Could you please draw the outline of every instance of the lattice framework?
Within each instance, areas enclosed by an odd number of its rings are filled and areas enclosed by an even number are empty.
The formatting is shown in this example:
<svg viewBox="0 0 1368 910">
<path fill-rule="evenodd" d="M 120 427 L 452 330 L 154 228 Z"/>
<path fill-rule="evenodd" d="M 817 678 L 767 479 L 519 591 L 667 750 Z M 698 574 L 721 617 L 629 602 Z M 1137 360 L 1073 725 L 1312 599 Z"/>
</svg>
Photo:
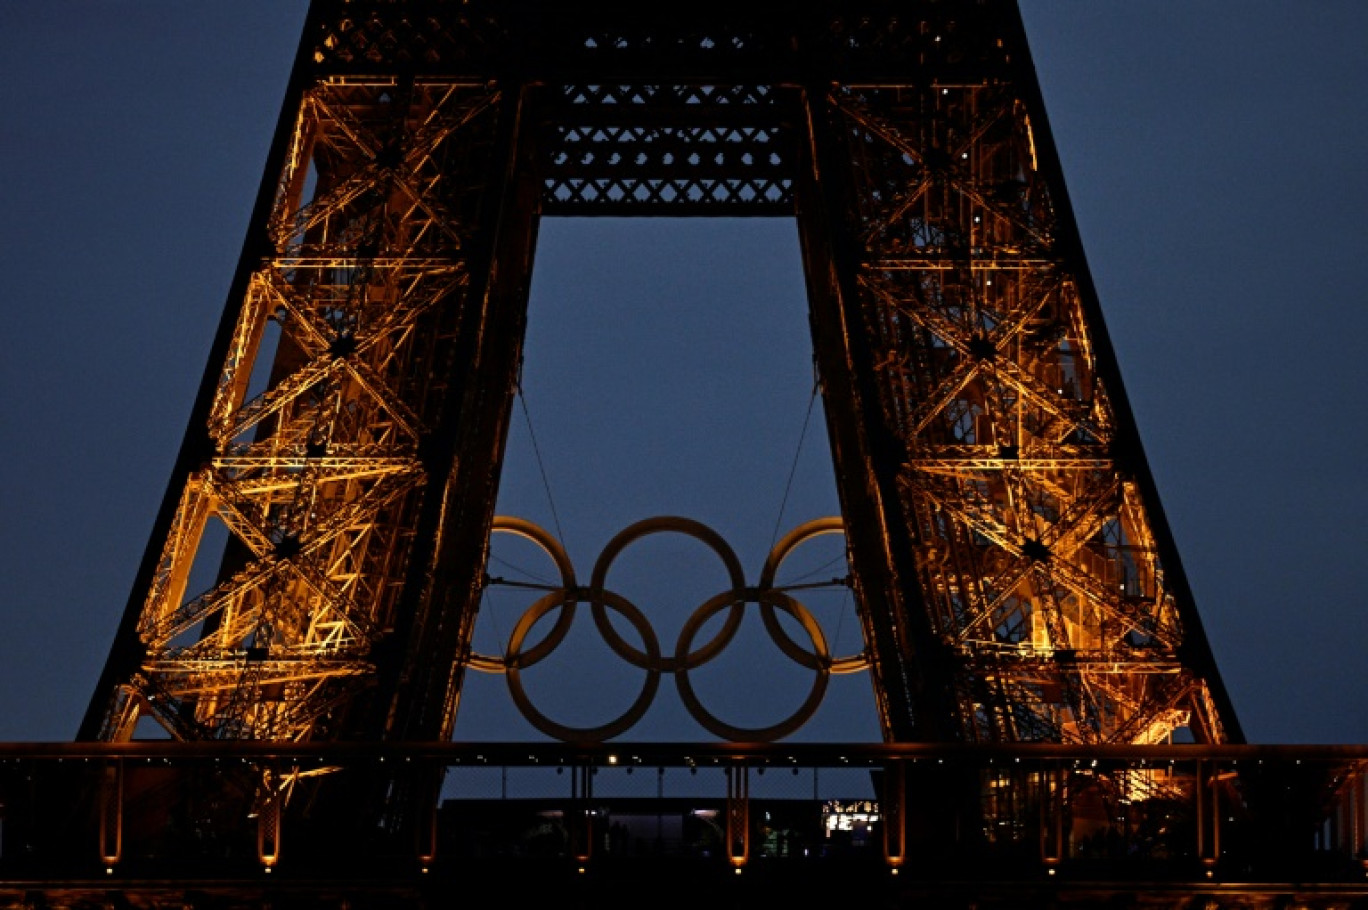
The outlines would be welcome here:
<svg viewBox="0 0 1368 910">
<path fill-rule="evenodd" d="M 854 189 L 847 224 L 860 253 L 853 284 L 872 355 L 880 418 L 901 446 L 895 486 L 915 555 L 917 583 L 937 641 L 950 651 L 961 736 L 975 740 L 1158 743 L 1183 726 L 1220 742 L 1226 735 L 1203 675 L 1183 661 L 1183 642 L 1191 639 L 1166 574 L 1152 519 L 1107 381 L 1098 371 L 1098 334 L 1080 296 L 1078 265 L 1070 260 L 1056 197 L 1041 169 L 1029 111 L 1017 85 L 992 80 L 966 85 L 933 80 L 912 86 L 840 86 L 826 95 L 825 112 L 854 164 L 850 176 Z"/>
<path fill-rule="evenodd" d="M 711 1 L 647 16 L 637 5 L 322 1 L 312 10 L 266 189 L 162 518 L 82 735 L 122 739 L 149 713 L 180 738 L 434 738 L 449 734 L 460 695 L 520 343 L 538 214 L 798 214 L 812 307 L 814 338 L 875 691 L 887 738 L 1157 743 L 1184 727 L 1206 742 L 1239 737 L 1152 486 L 1076 235 L 1017 14 L 1006 2 L 801 4 L 786 21 Z M 215 524 L 231 539 L 216 578 L 202 594 L 190 587 Z"/>
<path fill-rule="evenodd" d="M 318 735 L 375 680 L 372 652 L 392 628 L 410 553 L 418 496 L 430 479 L 420 451 L 447 403 L 454 336 L 460 331 L 469 276 L 468 249 L 481 186 L 448 179 L 453 171 L 478 170 L 488 157 L 497 95 L 487 87 L 451 81 L 331 78 L 304 93 L 269 220 L 270 255 L 252 275 L 216 385 L 206 429 L 214 454 L 186 479 L 137 627 L 148 656 L 122 687 L 101 736 L 126 739 L 141 713 L 150 713 L 182 738 L 294 739 Z M 187 584 L 210 522 L 224 525 L 232 539 L 215 585 L 187 598 Z"/>
</svg>

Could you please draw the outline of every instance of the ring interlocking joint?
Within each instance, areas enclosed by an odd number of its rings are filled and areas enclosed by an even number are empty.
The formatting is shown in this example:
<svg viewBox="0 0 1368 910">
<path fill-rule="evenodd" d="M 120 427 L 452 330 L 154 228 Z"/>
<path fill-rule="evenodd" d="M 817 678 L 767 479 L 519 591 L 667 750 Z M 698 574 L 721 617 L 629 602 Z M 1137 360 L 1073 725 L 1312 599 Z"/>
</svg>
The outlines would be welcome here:
<svg viewBox="0 0 1368 910">
<path fill-rule="evenodd" d="M 466 665 L 473 670 L 504 674 L 515 706 L 536 729 L 562 741 L 597 742 L 619 736 L 637 723 L 653 703 L 662 673 L 673 674 L 681 699 L 690 715 L 708 731 L 728 741 L 757 742 L 777 740 L 792 734 L 811 718 L 823 700 L 830 675 L 860 672 L 870 667 L 867 652 L 832 658 L 820 624 L 803 603 L 773 585 L 779 567 L 798 546 L 818 536 L 844 533 L 842 519 L 831 516 L 803 523 L 777 542 L 766 558 L 758 585 L 748 587 L 736 553 L 718 533 L 696 520 L 664 515 L 636 522 L 610 540 L 595 563 L 589 586 L 578 585 L 571 561 L 560 542 L 535 523 L 515 517 L 496 516 L 491 531 L 523 537 L 543 550 L 558 568 L 560 585 L 547 591 L 522 614 L 511 632 L 503 658 L 471 652 Z M 522 683 L 521 672 L 548 657 L 563 642 L 574 619 L 578 603 L 588 602 L 597 630 L 611 650 L 628 663 L 646 671 L 647 677 L 635 701 L 618 718 L 596 727 L 570 727 L 551 720 L 533 706 Z M 766 631 L 783 654 L 815 675 L 807 697 L 794 713 L 774 725 L 753 728 L 729 725 L 704 708 L 689 680 L 689 672 L 713 660 L 727 647 L 741 624 L 747 602 L 758 604 Z M 613 562 L 629 545 L 645 537 L 664 533 L 682 534 L 704 544 L 720 557 L 728 573 L 730 588 L 699 605 L 685 621 L 672 654 L 663 654 L 653 626 L 638 607 L 604 585 Z M 607 615 L 610 609 L 622 615 L 637 631 L 643 646 L 637 649 L 617 632 Z M 560 612 L 545 639 L 524 651 L 528 634 L 541 619 L 559 608 Z M 724 610 L 728 612 L 719 632 L 695 650 L 692 643 L 705 622 Z M 795 619 L 811 641 L 806 648 L 790 636 L 778 619 L 778 611 Z"/>
</svg>

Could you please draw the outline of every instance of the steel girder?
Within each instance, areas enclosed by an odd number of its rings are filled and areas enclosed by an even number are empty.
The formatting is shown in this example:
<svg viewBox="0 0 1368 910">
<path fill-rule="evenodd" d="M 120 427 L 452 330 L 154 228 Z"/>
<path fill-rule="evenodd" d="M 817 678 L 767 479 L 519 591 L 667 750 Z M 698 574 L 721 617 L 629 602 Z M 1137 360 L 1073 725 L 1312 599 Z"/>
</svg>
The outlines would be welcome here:
<svg viewBox="0 0 1368 910">
<path fill-rule="evenodd" d="M 438 738 L 450 733 L 466 664 L 521 338 L 538 214 L 798 215 L 836 472 L 876 693 L 887 738 L 1155 743 L 1187 728 L 1198 741 L 1240 739 L 1159 507 L 1075 231 L 1017 13 L 1010 3 L 801 3 L 784 20 L 710 1 L 652 13 L 633 3 L 317 2 L 309 19 L 246 249 L 169 492 L 82 737 L 121 739 L 148 713 L 182 739 Z M 215 525 L 229 541 L 220 566 L 203 569 Z"/>
</svg>

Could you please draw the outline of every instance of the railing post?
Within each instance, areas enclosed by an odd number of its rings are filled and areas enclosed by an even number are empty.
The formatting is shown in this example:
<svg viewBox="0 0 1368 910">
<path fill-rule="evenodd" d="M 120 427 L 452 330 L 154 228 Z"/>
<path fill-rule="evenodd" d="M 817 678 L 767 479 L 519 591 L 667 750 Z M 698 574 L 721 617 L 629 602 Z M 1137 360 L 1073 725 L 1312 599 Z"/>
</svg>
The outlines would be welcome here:
<svg viewBox="0 0 1368 910">
<path fill-rule="evenodd" d="M 1048 758 L 1039 773 L 1040 789 L 1040 847 L 1041 859 L 1049 875 L 1055 875 L 1064 853 L 1064 833 L 1063 828 L 1065 795 L 1063 769 L 1058 760 Z"/>
<path fill-rule="evenodd" d="M 896 759 L 885 765 L 883 793 L 880 806 L 883 825 L 883 848 L 885 861 L 894 874 L 906 863 L 906 787 L 905 762 Z"/>
<path fill-rule="evenodd" d="M 415 798 L 417 802 L 415 816 L 416 853 L 422 872 L 426 873 L 437 856 L 437 812 L 440 795 L 444 769 L 434 764 L 425 764 L 417 770 L 418 782 L 415 788 Z"/>
<path fill-rule="evenodd" d="M 594 829 L 592 809 L 593 771 L 591 764 L 587 763 L 574 767 L 572 775 L 572 796 L 568 824 L 572 855 L 582 871 L 593 855 Z"/>
<path fill-rule="evenodd" d="M 102 768 L 97 798 L 99 802 L 99 842 L 100 858 L 109 873 L 113 873 L 113 867 L 120 862 L 122 854 L 122 827 L 124 776 L 124 763 L 122 758 L 114 758 Z"/>
<path fill-rule="evenodd" d="M 1207 879 L 1212 878 L 1220 856 L 1219 766 L 1207 760 L 1197 759 L 1194 784 L 1196 810 L 1197 854 Z"/>
<path fill-rule="evenodd" d="M 726 835 L 728 860 L 739 875 L 748 861 L 749 847 L 749 781 L 748 766 L 741 761 L 728 766 L 726 770 L 728 787 L 726 807 Z"/>
<path fill-rule="evenodd" d="M 257 856 L 265 871 L 269 873 L 275 867 L 279 860 L 283 830 L 283 816 L 282 805 L 285 795 L 284 790 L 277 786 L 278 777 L 273 770 L 267 770 L 262 776 L 263 797 L 259 809 L 257 831 Z"/>
</svg>

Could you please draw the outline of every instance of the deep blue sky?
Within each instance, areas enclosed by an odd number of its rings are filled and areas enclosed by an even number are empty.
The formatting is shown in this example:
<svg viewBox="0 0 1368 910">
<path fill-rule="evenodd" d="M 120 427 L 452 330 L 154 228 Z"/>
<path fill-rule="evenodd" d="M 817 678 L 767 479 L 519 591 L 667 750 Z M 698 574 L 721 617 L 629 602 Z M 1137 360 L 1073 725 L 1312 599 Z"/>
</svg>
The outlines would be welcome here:
<svg viewBox="0 0 1368 910">
<path fill-rule="evenodd" d="M 1034 0 L 1023 5 L 1036 63 L 1090 262 L 1146 447 L 1213 646 L 1249 737 L 1256 741 L 1368 742 L 1368 570 L 1365 472 L 1368 310 L 1362 278 L 1368 249 L 1368 5 L 1358 2 L 1097 2 Z M 59 740 L 71 737 L 103 661 L 155 514 L 234 267 L 304 14 L 302 2 L 108 3 L 19 0 L 0 5 L 0 441 L 0 740 Z M 792 223 L 546 222 L 534 285 L 525 389 L 567 539 L 583 574 L 614 529 L 659 511 L 688 514 L 716 525 L 737 547 L 753 575 L 770 538 L 812 381 Z M 501 508 L 551 522 L 517 412 Z M 819 426 L 813 427 L 784 525 L 829 510 L 834 499 Z M 472 735 L 522 734 L 502 720 L 497 687 L 472 685 L 462 720 Z M 840 736 L 868 730 L 868 692 L 849 679 L 820 728 Z M 713 592 L 708 583 L 660 596 L 624 576 L 634 598 L 690 606 Z M 688 736 L 698 731 L 658 720 L 641 733 Z M 552 705 L 560 685 L 544 677 L 532 687 Z M 507 628 L 515 608 L 497 604 L 486 613 Z M 733 720 L 775 719 L 733 704 Z M 729 671 L 744 675 L 749 661 L 734 650 Z M 721 682 L 699 681 L 720 700 Z"/>
</svg>

